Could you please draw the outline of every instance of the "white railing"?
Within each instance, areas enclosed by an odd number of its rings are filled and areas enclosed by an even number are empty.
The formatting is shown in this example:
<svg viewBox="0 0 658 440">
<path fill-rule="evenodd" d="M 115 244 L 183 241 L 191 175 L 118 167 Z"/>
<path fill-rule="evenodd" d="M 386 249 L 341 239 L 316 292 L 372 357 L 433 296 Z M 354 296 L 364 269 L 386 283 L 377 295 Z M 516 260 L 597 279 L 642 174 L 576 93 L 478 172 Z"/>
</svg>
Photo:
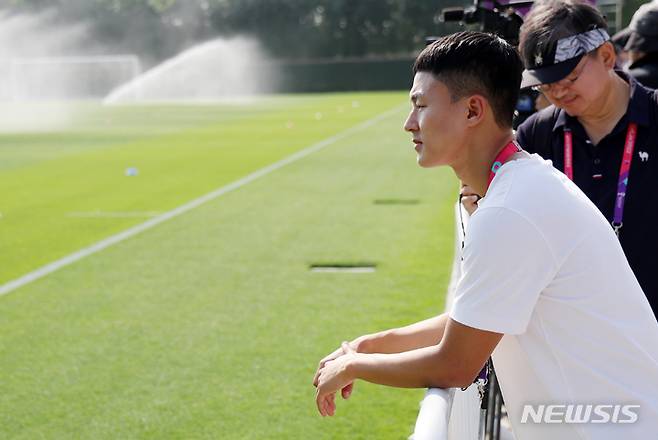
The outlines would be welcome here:
<svg viewBox="0 0 658 440">
<path fill-rule="evenodd" d="M 448 428 L 455 389 L 446 389 L 432 388 L 427 390 L 425 396 L 420 404 L 420 410 L 416 422 L 414 433 L 409 438 L 409 440 L 425 440 L 448 439 Z"/>
<path fill-rule="evenodd" d="M 413 434 L 408 438 L 412 440 L 479 440 L 483 438 L 484 422 L 480 408 L 479 395 L 475 386 L 470 386 L 467 390 L 455 389 L 440 389 L 434 388 L 428 389 L 421 403 Z M 462 218 L 465 226 L 469 216 L 458 202 L 455 206 L 455 249 L 451 279 L 446 296 L 446 311 L 450 310 L 453 301 L 457 283 L 461 275 L 461 246 L 463 235 L 461 224 Z M 460 209 L 462 214 L 460 219 Z"/>
</svg>

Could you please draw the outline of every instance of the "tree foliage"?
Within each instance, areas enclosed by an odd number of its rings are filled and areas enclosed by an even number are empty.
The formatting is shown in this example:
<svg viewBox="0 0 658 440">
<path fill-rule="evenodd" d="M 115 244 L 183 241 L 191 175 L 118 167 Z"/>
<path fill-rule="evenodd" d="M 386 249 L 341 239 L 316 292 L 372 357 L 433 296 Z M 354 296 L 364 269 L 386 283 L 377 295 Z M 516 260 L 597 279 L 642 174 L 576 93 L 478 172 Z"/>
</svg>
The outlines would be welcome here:
<svg viewBox="0 0 658 440">
<path fill-rule="evenodd" d="M 52 10 L 56 20 L 65 23 L 82 21 L 88 23 L 93 37 L 118 51 L 128 51 L 156 59 L 161 59 L 197 42 L 219 36 L 249 35 L 259 39 L 270 55 L 279 58 L 343 57 L 407 53 L 422 47 L 424 37 L 442 31 L 438 18 L 442 7 L 471 3 L 463 0 L 305 0 L 9 0 L 7 6 L 13 12 L 30 12 Z"/>
</svg>

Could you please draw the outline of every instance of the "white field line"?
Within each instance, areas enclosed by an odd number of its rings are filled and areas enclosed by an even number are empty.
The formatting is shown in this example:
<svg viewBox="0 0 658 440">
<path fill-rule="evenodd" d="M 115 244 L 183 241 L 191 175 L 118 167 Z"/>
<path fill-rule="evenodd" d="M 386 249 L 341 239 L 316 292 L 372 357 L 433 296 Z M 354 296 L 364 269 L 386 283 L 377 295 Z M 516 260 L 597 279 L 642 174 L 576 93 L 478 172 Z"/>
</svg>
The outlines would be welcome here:
<svg viewBox="0 0 658 440">
<path fill-rule="evenodd" d="M 377 270 L 373 267 L 315 267 L 311 268 L 311 272 L 320 273 L 359 273 L 357 274 L 366 273 L 373 273 Z"/>
<path fill-rule="evenodd" d="M 146 221 L 52 262 L 7 283 L 0 285 L 0 296 L 7 294 L 19 288 L 46 276 L 62 268 L 141 233 L 217 198 L 252 182 L 268 174 L 303 158 L 369 127 L 390 116 L 400 111 L 404 106 L 399 106 L 323 140 L 235 181 L 168 211 Z"/>
<path fill-rule="evenodd" d="M 97 210 L 93 211 L 69 212 L 66 217 L 85 218 L 122 218 L 145 217 L 155 217 L 163 213 L 160 211 L 105 211 Z"/>
</svg>

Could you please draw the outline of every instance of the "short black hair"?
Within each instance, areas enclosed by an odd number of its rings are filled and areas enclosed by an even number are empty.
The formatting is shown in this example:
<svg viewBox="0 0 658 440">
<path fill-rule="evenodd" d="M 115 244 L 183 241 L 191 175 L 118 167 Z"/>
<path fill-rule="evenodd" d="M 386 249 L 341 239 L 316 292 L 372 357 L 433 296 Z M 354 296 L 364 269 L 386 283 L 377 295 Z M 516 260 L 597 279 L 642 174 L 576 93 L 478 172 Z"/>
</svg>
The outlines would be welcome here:
<svg viewBox="0 0 658 440">
<path fill-rule="evenodd" d="M 519 94 L 523 66 L 516 49 L 500 37 L 488 33 L 465 31 L 441 37 L 423 50 L 417 58 L 413 67 L 414 74 L 421 72 L 430 72 L 449 89 L 454 100 L 470 95 L 479 94 L 486 98 L 493 111 L 495 120 L 499 126 L 504 128 L 511 127 Z"/>
<path fill-rule="evenodd" d="M 532 57 L 539 51 L 539 46 L 550 44 L 562 38 L 599 28 L 607 31 L 607 23 L 605 17 L 591 4 L 581 0 L 544 0 L 536 3 L 526 17 L 520 29 L 519 42 L 519 51 L 524 62 L 527 66 L 532 65 Z"/>
</svg>

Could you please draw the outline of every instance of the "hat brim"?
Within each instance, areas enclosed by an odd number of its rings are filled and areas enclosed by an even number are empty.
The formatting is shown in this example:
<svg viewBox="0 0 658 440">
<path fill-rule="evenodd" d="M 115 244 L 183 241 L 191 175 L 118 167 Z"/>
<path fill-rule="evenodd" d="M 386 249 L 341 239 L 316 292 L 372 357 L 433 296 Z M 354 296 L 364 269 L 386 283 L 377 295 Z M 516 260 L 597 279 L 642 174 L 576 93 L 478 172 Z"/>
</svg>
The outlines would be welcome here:
<svg viewBox="0 0 658 440">
<path fill-rule="evenodd" d="M 575 57 L 553 65 L 532 69 L 527 69 L 523 71 L 522 77 L 521 88 L 526 88 L 544 84 L 550 84 L 561 80 L 568 76 L 578 64 L 585 54 L 582 54 Z"/>
<path fill-rule="evenodd" d="M 651 36 L 643 35 L 637 32 L 632 32 L 629 37 L 624 48 L 625 51 L 632 51 L 651 52 L 658 51 L 658 36 Z"/>
<path fill-rule="evenodd" d="M 614 34 L 611 38 L 612 43 L 617 47 L 626 50 L 624 49 L 632 33 L 631 29 L 627 27 Z"/>
</svg>

